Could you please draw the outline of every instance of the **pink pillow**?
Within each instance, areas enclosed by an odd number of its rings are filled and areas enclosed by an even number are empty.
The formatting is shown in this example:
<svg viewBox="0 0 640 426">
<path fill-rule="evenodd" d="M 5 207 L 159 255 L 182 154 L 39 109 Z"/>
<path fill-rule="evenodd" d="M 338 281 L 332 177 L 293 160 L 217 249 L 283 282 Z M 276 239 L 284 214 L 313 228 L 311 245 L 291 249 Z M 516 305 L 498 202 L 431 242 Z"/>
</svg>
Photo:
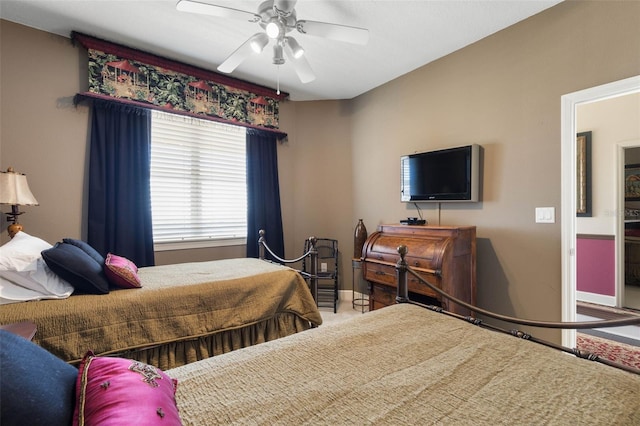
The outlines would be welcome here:
<svg viewBox="0 0 640 426">
<path fill-rule="evenodd" d="M 108 253 L 105 261 L 104 270 L 108 280 L 113 285 L 122 288 L 141 288 L 141 283 L 137 274 L 138 268 L 133 262 L 123 257 Z"/>
<path fill-rule="evenodd" d="M 92 352 L 88 352 L 79 366 L 76 384 L 76 404 L 73 419 L 73 426 L 83 426 L 99 425 L 104 426 L 141 425 L 160 426 L 181 425 L 175 398 L 177 382 L 155 367 L 130 359 L 94 356 Z"/>
</svg>

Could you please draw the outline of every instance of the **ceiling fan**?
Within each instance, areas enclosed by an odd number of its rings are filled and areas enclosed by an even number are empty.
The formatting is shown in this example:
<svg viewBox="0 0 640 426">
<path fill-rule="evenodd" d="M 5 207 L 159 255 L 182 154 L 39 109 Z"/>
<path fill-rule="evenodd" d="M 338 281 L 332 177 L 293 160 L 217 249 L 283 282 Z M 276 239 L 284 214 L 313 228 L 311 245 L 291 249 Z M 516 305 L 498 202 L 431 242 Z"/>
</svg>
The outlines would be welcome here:
<svg viewBox="0 0 640 426">
<path fill-rule="evenodd" d="M 190 12 L 246 21 L 259 24 L 264 30 L 253 35 L 235 50 L 217 69 L 225 73 L 230 73 L 253 53 L 261 53 L 270 41 L 274 40 L 273 53 L 273 64 L 280 65 L 285 63 L 283 51 L 293 65 L 295 71 L 302 83 L 307 83 L 315 80 L 315 75 L 304 55 L 304 50 L 296 40 L 288 34 L 295 29 L 300 33 L 345 42 L 364 45 L 368 42 L 369 34 L 368 29 L 316 21 L 297 20 L 295 8 L 297 0 L 267 0 L 259 5 L 257 13 L 190 0 L 179 0 L 176 6 L 178 11 Z"/>
</svg>

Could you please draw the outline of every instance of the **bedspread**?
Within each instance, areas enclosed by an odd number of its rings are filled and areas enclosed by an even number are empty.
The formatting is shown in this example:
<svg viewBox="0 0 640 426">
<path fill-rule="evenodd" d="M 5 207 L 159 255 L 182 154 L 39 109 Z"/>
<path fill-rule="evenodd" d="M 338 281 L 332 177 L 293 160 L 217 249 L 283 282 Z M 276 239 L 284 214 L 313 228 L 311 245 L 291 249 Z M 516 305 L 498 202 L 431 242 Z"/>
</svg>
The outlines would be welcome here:
<svg viewBox="0 0 640 426">
<path fill-rule="evenodd" d="M 74 363 L 80 360 L 90 348 L 97 354 L 120 353 L 141 348 L 196 339 L 238 329 L 267 321 L 277 321 L 282 316 L 294 316 L 298 321 L 292 324 L 280 321 L 280 326 L 294 328 L 279 331 L 277 337 L 295 332 L 302 325 L 303 329 L 323 322 L 304 279 L 292 269 L 260 260 L 247 258 L 188 263 L 140 268 L 138 273 L 143 287 L 139 289 L 113 290 L 107 295 L 74 295 L 64 300 L 48 300 L 18 303 L 0 306 L 0 324 L 29 320 L 39 328 L 33 341 L 64 360 Z M 161 366 L 165 368 L 181 364 L 172 361 Z"/>
<path fill-rule="evenodd" d="M 404 304 L 383 308 L 344 322 L 331 324 L 261 345 L 243 349 L 167 371 L 170 376 L 178 379 L 177 402 L 184 425 L 243 424 L 294 424 L 298 425 L 379 424 L 515 425 L 520 424 L 599 424 L 640 425 L 640 376 L 560 352 L 535 343 L 474 326 L 463 321 L 410 305 Z"/>
</svg>

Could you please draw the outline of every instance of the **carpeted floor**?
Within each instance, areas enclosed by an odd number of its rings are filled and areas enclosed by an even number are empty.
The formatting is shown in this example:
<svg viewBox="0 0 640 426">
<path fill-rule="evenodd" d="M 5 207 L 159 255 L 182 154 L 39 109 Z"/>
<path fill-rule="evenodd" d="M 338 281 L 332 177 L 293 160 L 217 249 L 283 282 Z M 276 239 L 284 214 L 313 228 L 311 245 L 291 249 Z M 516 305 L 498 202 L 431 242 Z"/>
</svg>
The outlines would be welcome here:
<svg viewBox="0 0 640 426">
<path fill-rule="evenodd" d="M 634 367 L 640 369 L 640 347 L 617 342 L 581 333 L 577 333 L 577 345 L 578 349 L 584 350 L 598 355 L 599 356 L 621 364 Z"/>
</svg>

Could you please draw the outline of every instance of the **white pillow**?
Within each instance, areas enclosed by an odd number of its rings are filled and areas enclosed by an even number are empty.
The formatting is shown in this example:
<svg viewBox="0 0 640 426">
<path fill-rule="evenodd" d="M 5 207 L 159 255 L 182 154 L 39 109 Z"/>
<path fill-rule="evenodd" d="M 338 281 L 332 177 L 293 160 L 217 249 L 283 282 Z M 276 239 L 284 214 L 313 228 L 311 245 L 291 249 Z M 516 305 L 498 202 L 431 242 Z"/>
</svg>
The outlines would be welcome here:
<svg viewBox="0 0 640 426">
<path fill-rule="evenodd" d="M 41 252 L 52 247 L 52 245 L 43 240 L 20 231 L 9 241 L 0 247 L 0 271 L 35 271 L 37 267 L 37 260 L 41 258 Z"/>
<path fill-rule="evenodd" d="M 32 271 L 0 271 L 0 278 L 7 280 L 14 284 L 39 293 L 41 297 L 48 296 L 47 298 L 65 298 L 70 296 L 74 289 L 69 283 L 61 278 L 50 269 L 42 258 L 36 260 L 36 270 Z"/>
<path fill-rule="evenodd" d="M 31 290 L 25 288 L 15 284 L 1 277 L 0 278 L 0 305 L 4 304 L 20 302 L 31 300 L 37 300 L 43 297 L 41 293 Z"/>
<path fill-rule="evenodd" d="M 50 299 L 61 299 L 65 298 L 64 296 L 46 295 L 36 291 L 18 285 L 0 276 L 0 305 L 5 304 L 35 300 Z M 69 297 L 70 293 L 65 297 Z"/>
</svg>

